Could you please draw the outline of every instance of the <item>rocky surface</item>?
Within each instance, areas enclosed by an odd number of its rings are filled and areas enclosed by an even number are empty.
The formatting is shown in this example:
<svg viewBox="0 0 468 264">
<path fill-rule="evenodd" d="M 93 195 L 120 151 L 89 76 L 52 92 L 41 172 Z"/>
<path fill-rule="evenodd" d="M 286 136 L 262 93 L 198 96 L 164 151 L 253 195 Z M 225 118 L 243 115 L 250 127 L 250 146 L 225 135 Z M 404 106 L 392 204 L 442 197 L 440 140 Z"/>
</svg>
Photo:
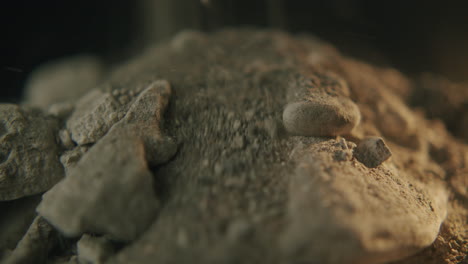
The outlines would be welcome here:
<svg viewBox="0 0 468 264">
<path fill-rule="evenodd" d="M 394 69 L 376 67 L 342 55 L 330 45 L 310 36 L 291 36 L 281 32 L 246 30 L 226 30 L 211 35 L 195 32 L 183 32 L 171 41 L 155 47 L 111 72 L 106 81 L 70 104 L 57 102 L 44 108 L 59 122 L 53 132 L 58 150 L 54 161 L 64 164 L 66 177 L 43 195 L 38 211 L 68 242 L 57 251 L 49 252 L 47 261 L 51 263 L 75 263 L 79 261 L 115 263 L 439 263 L 461 263 L 467 251 L 467 199 L 468 147 L 447 131 L 442 122 L 424 117 L 425 105 L 416 111 L 410 105 L 421 91 L 420 86 Z M 19 193 L 16 199 L 29 193 Z"/>
</svg>

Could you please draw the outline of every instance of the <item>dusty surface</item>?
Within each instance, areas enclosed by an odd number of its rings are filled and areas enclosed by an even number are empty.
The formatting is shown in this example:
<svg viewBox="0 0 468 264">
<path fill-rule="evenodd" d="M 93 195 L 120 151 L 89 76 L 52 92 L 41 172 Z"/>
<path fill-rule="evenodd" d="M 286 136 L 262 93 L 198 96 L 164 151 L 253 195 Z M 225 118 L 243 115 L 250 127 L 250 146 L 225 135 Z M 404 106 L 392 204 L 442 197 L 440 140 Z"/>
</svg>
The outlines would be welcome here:
<svg viewBox="0 0 468 264">
<path fill-rule="evenodd" d="M 455 111 L 459 115 L 466 115 L 462 107 L 468 100 L 467 95 L 452 96 L 463 102 L 453 109 L 443 102 L 426 105 L 416 100 L 421 94 L 436 95 L 446 81 L 440 81 L 438 86 L 429 86 L 422 81 L 412 81 L 394 69 L 376 67 L 343 56 L 330 45 L 312 37 L 302 36 L 293 37 L 283 33 L 245 30 L 228 30 L 211 35 L 194 32 L 181 33 L 171 41 L 147 51 L 140 57 L 114 70 L 105 81 L 80 99 L 72 97 L 47 108 L 48 117 L 57 120 L 56 143 L 59 155 L 47 159 L 64 163 L 63 180 L 44 195 L 38 211 L 62 236 L 62 242 L 32 253 L 47 257 L 46 263 L 77 263 L 81 261 L 119 263 L 465 263 L 468 246 L 468 147 L 457 138 L 465 124 L 451 125 L 454 121 L 444 117 Z M 449 133 L 441 121 L 427 119 L 424 114 L 434 106 L 442 109 L 428 114 L 446 121 L 453 134 Z M 17 249 L 5 245 L 4 256 L 14 256 L 23 252 L 22 242 Z M 19 182 L 1 193 L 18 193 L 22 178 L 15 178 Z M 24 218 L 29 216 L 11 213 L 11 217 Z"/>
</svg>

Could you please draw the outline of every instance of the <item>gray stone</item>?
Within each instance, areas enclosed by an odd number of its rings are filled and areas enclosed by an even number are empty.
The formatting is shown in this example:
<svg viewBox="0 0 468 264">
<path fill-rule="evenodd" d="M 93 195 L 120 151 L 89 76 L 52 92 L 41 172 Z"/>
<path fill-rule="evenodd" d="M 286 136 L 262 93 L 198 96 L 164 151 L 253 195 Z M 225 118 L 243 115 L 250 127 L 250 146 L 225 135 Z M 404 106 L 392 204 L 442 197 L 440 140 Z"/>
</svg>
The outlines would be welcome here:
<svg viewBox="0 0 468 264">
<path fill-rule="evenodd" d="M 169 99 L 171 94 L 171 88 L 169 83 L 165 80 L 159 80 L 152 83 L 137 97 L 125 116 L 122 121 L 116 124 L 116 129 L 131 129 L 142 138 L 145 146 L 146 154 L 146 158 L 150 165 L 157 165 L 165 162 L 171 158 L 177 151 L 177 143 L 171 138 L 164 135 L 161 126 L 164 120 L 164 113 L 169 103 Z"/>
<path fill-rule="evenodd" d="M 63 177 L 64 172 L 58 158 L 59 149 L 56 140 L 56 135 L 58 131 L 58 123 L 55 119 L 45 116 L 38 111 L 24 108 L 11 104 L 0 104 L 0 200 L 10 200 L 43 192 L 49 189 Z"/>
<path fill-rule="evenodd" d="M 143 142 L 139 137 L 130 131 L 115 130 L 96 144 L 81 159 L 75 167 L 69 171 L 68 176 L 43 196 L 43 200 L 38 207 L 38 212 L 52 224 L 67 236 L 78 236 L 86 232 L 101 234 L 108 234 L 116 239 L 125 241 L 134 239 L 150 224 L 154 217 L 158 208 L 158 202 L 154 193 L 152 176 L 147 167 Z"/>
<path fill-rule="evenodd" d="M 97 85 L 102 78 L 103 72 L 102 66 L 98 59 L 94 57 L 85 55 L 75 56 L 76 57 L 67 58 L 48 63 L 35 70 L 28 80 L 25 89 L 25 103 L 44 109 L 55 103 L 61 103 L 65 101 L 72 101 L 81 96 Z"/>
<path fill-rule="evenodd" d="M 119 121 L 119 117 L 118 113 L 120 109 L 121 105 L 111 94 L 102 92 L 99 90 L 93 90 L 78 101 L 75 110 L 67 121 L 66 125 L 70 133 L 73 140 L 79 145 L 94 143 L 107 133 L 107 132 L 115 123 Z"/>
</svg>

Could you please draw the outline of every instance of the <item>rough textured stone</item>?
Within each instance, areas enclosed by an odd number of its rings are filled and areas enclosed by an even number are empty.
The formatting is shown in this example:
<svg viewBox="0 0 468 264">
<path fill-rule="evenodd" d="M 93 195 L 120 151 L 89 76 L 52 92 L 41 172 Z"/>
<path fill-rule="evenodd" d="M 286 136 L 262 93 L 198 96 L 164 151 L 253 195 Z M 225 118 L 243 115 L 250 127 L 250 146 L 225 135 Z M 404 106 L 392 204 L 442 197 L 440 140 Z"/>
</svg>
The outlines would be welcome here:
<svg viewBox="0 0 468 264">
<path fill-rule="evenodd" d="M 153 188 L 153 181 L 151 172 L 147 168 L 147 160 L 154 165 L 164 162 L 173 156 L 177 150 L 176 145 L 170 138 L 163 136 L 160 126 L 162 122 L 164 112 L 168 104 L 171 91 L 169 83 L 165 81 L 158 81 L 153 83 L 139 95 L 131 106 L 125 117 L 119 122 L 81 158 L 75 167 L 69 168 L 80 157 L 76 155 L 81 153 L 78 148 L 62 157 L 62 161 L 69 167 L 67 178 L 44 195 L 43 201 L 38 208 L 38 212 L 68 236 L 76 236 L 86 232 L 108 234 L 116 239 L 125 241 L 134 239 L 150 224 L 154 217 L 158 208 L 158 203 Z M 123 211 L 128 212 L 124 215 L 120 215 Z"/>
<path fill-rule="evenodd" d="M 122 118 L 124 111 L 120 109 L 120 104 L 111 94 L 102 92 L 99 90 L 93 90 L 78 101 L 75 110 L 67 121 L 67 128 L 70 132 L 72 138 L 78 145 L 82 145 L 96 142 L 117 122 Z M 120 116 L 119 113 L 123 113 Z"/>
<path fill-rule="evenodd" d="M 68 236 L 78 236 L 85 232 L 89 232 L 101 234 L 108 234 L 120 240 L 132 240 L 144 230 L 152 221 L 158 208 L 158 202 L 154 193 L 152 175 L 148 170 L 145 159 L 145 155 L 143 142 L 134 133 L 118 130 L 114 130 L 90 149 L 74 168 L 69 171 L 68 176 L 43 196 L 43 200 L 38 208 L 38 212 L 53 225 Z"/>
<path fill-rule="evenodd" d="M 366 138 L 360 141 L 356 148 L 354 152 L 354 156 L 361 162 L 366 166 L 370 168 L 374 168 L 378 166 L 387 159 L 391 157 L 392 153 L 386 145 L 382 138 L 376 137 L 369 137 L 371 138 Z"/>
<path fill-rule="evenodd" d="M 400 177 L 404 172 L 400 171 L 393 165 L 384 164 L 374 169 L 370 169 L 354 161 L 334 162 L 333 154 L 337 147 L 333 140 L 312 145 L 303 150 L 290 186 L 289 214 L 291 223 L 283 235 L 281 240 L 283 248 L 287 254 L 297 261 L 306 261 L 311 258 L 318 263 L 384 263 L 410 255 L 431 244 L 436 238 L 447 211 L 446 202 L 448 198 L 447 193 L 443 186 L 436 182 L 426 185 L 411 177 Z"/>
<path fill-rule="evenodd" d="M 10 200 L 46 191 L 50 188 L 63 177 L 63 169 L 58 159 L 59 151 L 58 145 L 56 142 L 56 135 L 58 131 L 58 125 L 55 119 L 45 116 L 38 111 L 19 107 L 20 106 L 9 104 L 0 104 L 0 200 Z"/>
<path fill-rule="evenodd" d="M 83 95 L 91 89 L 95 87 L 102 78 L 103 72 L 103 68 L 99 60 L 94 57 L 85 55 L 75 56 L 76 57 L 67 58 L 45 64 L 33 72 L 26 85 L 25 98 L 25 103 L 44 109 L 55 103 L 61 103 L 65 101 L 73 101 Z"/>
<path fill-rule="evenodd" d="M 160 80 L 152 83 L 138 96 L 126 115 L 122 121 L 116 125 L 116 129 L 121 128 L 133 128 L 135 132 L 139 134 L 144 141 L 146 152 L 146 158 L 150 165 L 157 165 L 165 162 L 171 158 L 177 151 L 177 144 L 173 139 L 164 135 L 162 131 L 161 126 L 164 120 L 164 113 L 169 103 L 169 99 L 171 94 L 171 88 L 169 83 L 165 80 Z"/>
<path fill-rule="evenodd" d="M 5 264 L 13 264 L 46 263 L 49 252 L 58 242 L 58 232 L 41 217 L 37 216 L 24 236 L 10 256 L 6 259 Z"/>
</svg>

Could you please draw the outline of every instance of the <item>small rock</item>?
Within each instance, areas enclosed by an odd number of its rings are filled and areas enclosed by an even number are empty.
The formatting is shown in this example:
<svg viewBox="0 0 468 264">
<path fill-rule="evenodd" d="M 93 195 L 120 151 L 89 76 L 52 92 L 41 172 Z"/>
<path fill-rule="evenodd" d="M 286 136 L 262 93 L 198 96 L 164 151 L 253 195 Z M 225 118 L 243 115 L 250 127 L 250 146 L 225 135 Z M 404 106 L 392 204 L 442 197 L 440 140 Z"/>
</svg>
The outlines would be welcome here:
<svg viewBox="0 0 468 264">
<path fill-rule="evenodd" d="M 42 217 L 38 216 L 34 221 L 13 252 L 6 260 L 5 264 L 15 264 L 38 263 L 45 263 L 45 262 L 50 251 L 58 242 L 59 238 L 58 232 L 46 221 Z"/>
<path fill-rule="evenodd" d="M 52 104 L 75 100 L 83 95 L 91 89 L 95 87 L 101 79 L 103 74 L 103 68 L 99 60 L 93 56 L 82 55 L 47 63 L 32 73 L 27 82 L 25 90 L 25 103 L 45 109 Z"/>
<path fill-rule="evenodd" d="M 37 209 L 40 214 L 66 235 L 71 237 L 78 236 L 86 232 L 101 234 L 108 234 L 117 240 L 128 241 L 137 237 L 152 221 L 158 209 L 158 201 L 154 193 L 152 175 L 147 168 L 143 143 L 133 131 L 114 130 L 109 133 L 95 145 L 81 158 L 76 167 L 70 170 L 66 178 L 45 194 Z"/>
<path fill-rule="evenodd" d="M 333 136 L 347 134 L 351 132 L 360 122 L 360 113 L 358 107 L 350 99 L 337 97 L 325 96 L 316 96 L 305 101 L 289 103 L 285 108 L 283 114 L 283 122 L 285 127 L 288 132 L 294 135 L 307 136 Z"/>
<path fill-rule="evenodd" d="M 77 102 L 75 110 L 67 121 L 66 126 L 70 132 L 72 138 L 78 145 L 82 145 L 97 142 L 118 120 L 118 115 L 115 114 L 119 111 L 120 105 L 111 94 L 102 92 L 98 90 L 93 90 Z"/>
<path fill-rule="evenodd" d="M 56 140 L 56 135 L 58 131 L 58 121 L 44 115 L 36 110 L 21 108 L 19 106 L 11 104 L 0 104 L 0 200 L 10 200 L 43 192 L 49 189 L 63 177 L 64 173 L 58 158 L 58 153 L 59 149 Z"/>
<path fill-rule="evenodd" d="M 80 263 L 93 264 L 99 264 L 103 263 L 114 253 L 114 249 L 110 241 L 103 237 L 97 237 L 85 234 L 81 238 L 77 243 L 77 247 L 78 259 Z"/>
<path fill-rule="evenodd" d="M 132 127 L 144 141 L 146 158 L 150 165 L 154 166 L 168 161 L 177 151 L 177 144 L 172 138 L 164 135 L 161 128 L 164 118 L 164 113 L 169 103 L 169 99 L 172 91 L 169 83 L 165 80 L 159 80 L 152 83 L 139 95 L 131 106 L 126 115 L 120 123 L 116 124 L 116 128 L 127 128 Z"/>
<path fill-rule="evenodd" d="M 386 160 L 391 157 L 392 153 L 386 145 L 382 138 L 376 137 L 371 137 L 361 140 L 353 153 L 356 158 L 358 160 L 366 166 L 370 168 L 374 168 L 378 166 Z"/>
</svg>

